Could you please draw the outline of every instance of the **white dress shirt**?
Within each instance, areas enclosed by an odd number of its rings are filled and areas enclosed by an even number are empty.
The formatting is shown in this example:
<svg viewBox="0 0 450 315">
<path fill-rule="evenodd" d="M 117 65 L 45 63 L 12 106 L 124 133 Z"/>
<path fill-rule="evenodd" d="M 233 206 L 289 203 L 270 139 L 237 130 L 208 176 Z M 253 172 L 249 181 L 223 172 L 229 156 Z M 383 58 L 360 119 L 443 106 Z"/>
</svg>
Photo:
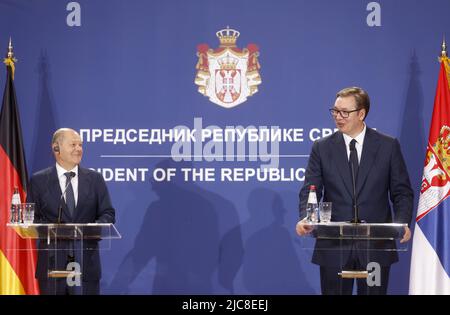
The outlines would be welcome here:
<svg viewBox="0 0 450 315">
<path fill-rule="evenodd" d="M 345 134 L 343 134 L 344 140 L 345 141 L 347 156 L 349 160 L 350 158 L 350 147 L 349 147 L 351 140 L 355 139 L 356 141 L 355 147 L 357 152 L 358 160 L 359 164 L 360 163 L 364 140 L 365 135 L 366 131 L 366 126 L 364 123 L 364 127 L 360 134 L 359 134 L 354 138 L 351 137 Z"/>
<path fill-rule="evenodd" d="M 66 178 L 65 173 L 70 172 L 74 172 L 75 176 L 71 179 L 71 182 L 74 194 L 75 206 L 77 205 L 78 195 L 78 166 L 74 167 L 73 169 L 68 171 L 66 170 L 57 163 L 56 162 L 56 167 L 59 183 L 61 188 L 61 192 L 64 193 L 64 201 L 65 199 L 65 190 L 64 192 L 67 183 L 66 182 Z"/>
</svg>

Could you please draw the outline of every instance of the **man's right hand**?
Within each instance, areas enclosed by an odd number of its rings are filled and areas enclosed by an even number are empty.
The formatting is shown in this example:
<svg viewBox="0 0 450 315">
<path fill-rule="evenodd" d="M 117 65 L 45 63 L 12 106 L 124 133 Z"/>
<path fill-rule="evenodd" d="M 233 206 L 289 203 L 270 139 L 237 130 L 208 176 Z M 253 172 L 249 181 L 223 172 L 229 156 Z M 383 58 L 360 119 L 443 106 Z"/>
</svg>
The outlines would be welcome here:
<svg viewBox="0 0 450 315">
<path fill-rule="evenodd" d="M 296 231 L 298 235 L 303 236 L 309 234 L 313 230 L 313 226 L 309 225 L 305 218 L 296 224 Z"/>
</svg>

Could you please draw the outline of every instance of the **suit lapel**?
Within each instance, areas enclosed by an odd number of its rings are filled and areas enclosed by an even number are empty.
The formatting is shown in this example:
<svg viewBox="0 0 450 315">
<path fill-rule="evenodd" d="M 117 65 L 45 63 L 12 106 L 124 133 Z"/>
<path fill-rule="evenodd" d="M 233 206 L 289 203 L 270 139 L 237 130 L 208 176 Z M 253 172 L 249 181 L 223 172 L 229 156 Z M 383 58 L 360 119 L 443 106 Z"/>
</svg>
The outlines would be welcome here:
<svg viewBox="0 0 450 315">
<path fill-rule="evenodd" d="M 62 192 L 60 187 L 56 169 L 56 167 L 53 167 L 50 172 L 49 174 L 48 181 L 48 186 L 50 191 L 52 195 L 56 197 L 60 196 Z"/>
<path fill-rule="evenodd" d="M 376 157 L 378 152 L 379 146 L 379 140 L 375 132 L 368 127 L 366 127 L 366 133 L 363 146 L 363 150 L 359 167 L 356 189 L 357 195 L 358 195 L 367 179 L 369 173 L 371 169 L 376 162 Z"/>
<path fill-rule="evenodd" d="M 62 194 L 61 188 L 59 183 L 59 179 L 57 173 L 56 167 L 53 167 L 49 175 L 48 189 L 49 189 L 51 196 L 52 194 L 52 199 L 56 201 L 56 220 L 58 219 L 59 211 L 59 207 L 62 207 L 61 221 L 64 222 L 71 222 L 71 217 L 65 203 L 64 197 L 63 199 Z"/>
<path fill-rule="evenodd" d="M 337 132 L 333 140 L 332 157 L 340 175 L 349 194 L 353 197 L 353 193 L 350 169 L 348 162 L 348 158 L 345 146 L 345 142 L 343 136 L 341 132 Z"/>
<path fill-rule="evenodd" d="M 81 212 L 83 208 L 83 203 L 86 199 L 88 196 L 90 184 L 89 186 L 89 177 L 88 177 L 86 172 L 79 165 L 78 170 L 78 200 L 74 213 L 74 220 L 75 220 L 80 217 Z"/>
</svg>

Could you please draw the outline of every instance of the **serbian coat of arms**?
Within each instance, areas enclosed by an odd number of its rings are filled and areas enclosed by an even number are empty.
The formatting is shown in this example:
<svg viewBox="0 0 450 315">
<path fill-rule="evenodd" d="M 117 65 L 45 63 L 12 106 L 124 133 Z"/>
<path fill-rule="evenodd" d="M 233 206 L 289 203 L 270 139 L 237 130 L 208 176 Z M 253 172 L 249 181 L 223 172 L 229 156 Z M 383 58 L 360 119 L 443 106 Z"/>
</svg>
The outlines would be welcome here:
<svg viewBox="0 0 450 315">
<path fill-rule="evenodd" d="M 450 174 L 450 126 L 443 125 L 440 130 L 438 138 L 434 144 L 429 143 L 427 147 L 427 152 L 421 187 L 421 195 L 418 206 L 417 215 L 417 219 L 421 218 L 443 201 L 450 193 L 450 179 L 448 174 Z"/>
<path fill-rule="evenodd" d="M 197 71 L 195 82 L 200 93 L 208 97 L 210 101 L 220 106 L 227 108 L 232 108 L 246 101 L 248 97 L 254 95 L 258 90 L 258 85 L 261 84 L 261 78 L 259 74 L 260 65 L 257 58 L 259 54 L 258 47 L 254 44 L 248 44 L 247 48 L 241 49 L 236 46 L 237 39 L 241 33 L 237 31 L 228 27 L 217 32 L 216 35 L 219 39 L 221 45 L 216 49 L 209 48 L 207 44 L 202 44 L 198 45 L 197 51 L 198 61 L 196 67 Z"/>
</svg>

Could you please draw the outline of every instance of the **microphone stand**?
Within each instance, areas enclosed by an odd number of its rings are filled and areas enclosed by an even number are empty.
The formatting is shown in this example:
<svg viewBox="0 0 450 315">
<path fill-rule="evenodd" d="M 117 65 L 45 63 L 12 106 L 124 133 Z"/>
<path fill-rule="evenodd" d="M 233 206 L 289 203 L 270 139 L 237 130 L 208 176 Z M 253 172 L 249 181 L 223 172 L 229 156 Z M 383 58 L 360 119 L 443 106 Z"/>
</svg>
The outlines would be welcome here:
<svg viewBox="0 0 450 315">
<path fill-rule="evenodd" d="M 76 176 L 75 172 L 70 172 L 70 178 L 67 182 L 62 194 L 59 202 L 58 215 L 57 223 L 61 225 L 62 207 L 63 209 L 62 202 L 63 198 L 67 191 L 68 187 L 71 183 L 72 178 Z M 49 270 L 49 277 L 60 277 L 60 275 L 62 275 L 67 278 L 71 275 L 71 271 L 65 270 L 55 270 L 51 272 Z M 69 241 L 67 244 L 67 251 L 68 249 L 67 257 L 67 261 L 70 262 L 74 262 L 75 260 L 73 249 L 74 245 L 72 244 L 74 243 Z M 56 234 L 55 238 L 57 241 L 58 237 L 58 227 L 56 230 Z M 57 276 L 50 276 L 50 273 L 53 273 L 59 275 Z M 57 249 L 57 242 L 55 242 L 54 247 L 55 245 L 55 249 Z"/>
<path fill-rule="evenodd" d="M 353 208 L 354 216 L 350 223 L 352 223 L 357 224 L 362 222 L 359 219 L 359 211 L 357 203 L 356 188 L 356 181 L 354 167 L 353 161 L 351 161 L 351 166 L 353 193 Z"/>
</svg>

